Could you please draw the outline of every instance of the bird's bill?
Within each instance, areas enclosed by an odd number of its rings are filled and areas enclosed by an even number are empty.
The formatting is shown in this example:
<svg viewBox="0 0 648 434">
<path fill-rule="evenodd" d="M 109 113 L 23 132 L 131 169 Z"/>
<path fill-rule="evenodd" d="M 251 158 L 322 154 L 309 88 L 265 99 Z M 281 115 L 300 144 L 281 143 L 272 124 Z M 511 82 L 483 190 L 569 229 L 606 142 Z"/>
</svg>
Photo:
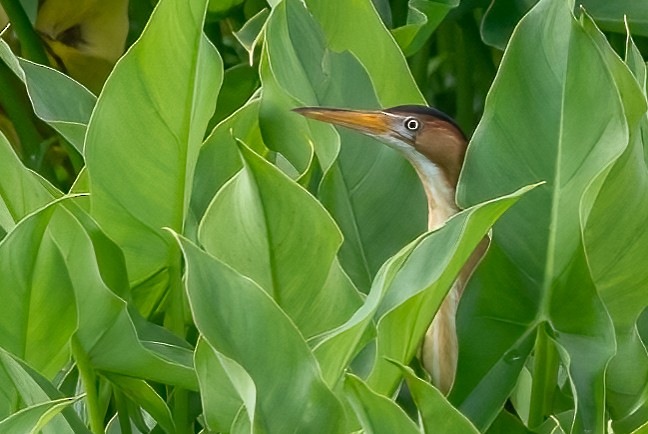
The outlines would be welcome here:
<svg viewBox="0 0 648 434">
<path fill-rule="evenodd" d="M 380 111 L 368 111 L 315 107 L 303 107 L 292 110 L 306 117 L 353 129 L 373 136 L 381 136 L 391 132 L 391 119 L 389 115 Z"/>
</svg>

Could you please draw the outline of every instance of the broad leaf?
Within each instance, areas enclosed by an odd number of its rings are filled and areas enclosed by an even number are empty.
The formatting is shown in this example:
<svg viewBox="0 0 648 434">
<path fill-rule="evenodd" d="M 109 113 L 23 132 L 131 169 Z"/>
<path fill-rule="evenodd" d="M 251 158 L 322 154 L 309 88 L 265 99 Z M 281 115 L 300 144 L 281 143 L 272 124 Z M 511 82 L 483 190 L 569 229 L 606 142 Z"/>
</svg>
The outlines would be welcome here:
<svg viewBox="0 0 648 434">
<path fill-rule="evenodd" d="M 345 382 L 345 390 L 347 398 L 365 432 L 380 434 L 400 433 L 407 434 L 417 434 L 421 432 L 416 425 L 398 405 L 386 397 L 378 394 L 373 391 L 359 378 L 352 375 L 347 375 Z"/>
<path fill-rule="evenodd" d="M 159 3 L 141 37 L 118 63 L 105 85 L 90 122 L 86 140 L 86 159 L 90 182 L 92 214 L 111 238 L 121 246 L 125 254 L 131 281 L 139 281 L 159 271 L 168 261 L 170 245 L 161 232 L 163 227 L 169 227 L 181 232 L 187 214 L 195 164 L 207 123 L 212 114 L 216 97 L 222 78 L 222 63 L 215 49 L 201 31 L 207 2 L 189 2 L 178 0 L 164 0 Z"/>
<path fill-rule="evenodd" d="M 375 274 L 385 260 L 425 229 L 425 199 L 419 180 L 410 165 L 393 150 L 361 135 L 343 131 L 341 147 L 331 126 L 305 120 L 288 111 L 298 105 L 315 105 L 363 108 L 376 108 L 380 106 L 423 102 L 406 67 L 404 59 L 369 2 L 328 2 L 324 8 L 321 2 L 307 2 L 308 9 L 299 1 L 289 0 L 274 8 L 267 24 L 265 55 L 260 68 L 264 91 L 260 115 L 260 123 L 267 146 L 282 153 L 301 174 L 308 170 L 314 152 L 321 169 L 321 181 L 312 189 L 336 220 L 345 238 L 339 257 L 343 267 L 360 291 L 367 292 Z M 353 23 L 340 18 L 337 14 L 365 17 Z M 387 63 L 378 59 L 391 59 Z M 395 80 L 400 86 L 392 86 Z"/>
<path fill-rule="evenodd" d="M 409 0 L 408 4 L 407 23 L 403 26 L 396 28 L 391 31 L 403 52 L 407 57 L 419 51 L 450 10 L 459 5 L 459 0 Z"/>
<path fill-rule="evenodd" d="M 648 170 L 645 163 L 642 128 L 647 128 L 645 86 L 634 80 L 630 71 L 616 55 L 603 36 L 590 21 L 586 20 L 584 24 L 606 57 L 610 69 L 615 76 L 623 101 L 629 129 L 629 145 L 607 175 L 597 194 L 588 195 L 583 199 L 581 216 L 588 215 L 587 221 L 583 221 L 585 246 L 594 280 L 614 323 L 617 343 L 617 352 L 607 371 L 607 400 L 614 419 L 628 418 L 631 413 L 636 412 L 648 388 L 648 355 L 636 328 L 638 317 L 648 304 L 648 295 L 644 289 L 648 281 L 648 272 L 643 265 L 643 260 L 648 254 L 648 238 L 642 229 L 648 216 Z M 643 79 L 645 84 L 646 65 L 642 62 L 634 62 L 634 72 L 639 80 Z M 627 50 L 628 56 L 632 56 L 636 48 L 629 38 Z M 643 403 L 641 413 L 648 414 L 648 405 Z M 610 229 L 614 227 L 618 228 L 612 237 Z"/>
<path fill-rule="evenodd" d="M 479 431 L 471 424 L 469 420 L 450 404 L 440 391 L 427 382 L 417 377 L 415 373 L 409 368 L 398 363 L 394 362 L 404 375 L 408 388 L 417 407 L 424 430 L 429 433 L 433 432 L 441 434 L 449 434 L 453 433 L 460 434 L 468 433 L 477 434 Z"/>
<path fill-rule="evenodd" d="M 186 289 L 196 326 L 212 348 L 238 364 L 249 374 L 257 390 L 257 420 L 262 429 L 272 432 L 298 431 L 303 432 L 328 432 L 335 433 L 343 431 L 346 423 L 343 407 L 321 378 L 317 363 L 300 333 L 293 323 L 268 294 L 255 283 L 203 251 L 185 239 L 178 237 L 186 262 Z"/>
<path fill-rule="evenodd" d="M 199 229 L 199 240 L 207 251 L 257 283 L 274 299 L 291 318 L 307 338 L 337 326 L 349 318 L 361 302 L 355 289 L 336 285 L 324 286 L 342 238 L 334 222 L 323 207 L 306 191 L 272 165 L 244 146 L 240 149 L 245 163 L 243 170 L 219 191 L 207 211 Z"/>
<path fill-rule="evenodd" d="M 6 312 L 0 319 L 0 347 L 25 361 L 45 376 L 51 377 L 62 368 L 69 358 L 68 342 L 76 328 L 76 316 L 74 292 L 63 257 L 51 238 L 46 232 L 56 206 L 50 206 L 22 220 L 16 227 L 0 244 L 0 296 L 4 301 Z M 50 282 L 58 282 L 54 287 Z"/>
<path fill-rule="evenodd" d="M 11 67 L 14 72 L 25 84 L 36 115 L 55 129 L 69 141 L 79 153 L 83 154 L 84 138 L 88 122 L 96 101 L 96 97 L 82 85 L 57 70 L 23 59 L 19 59 L 13 54 L 5 41 L 0 40 L 0 58 Z"/>
<path fill-rule="evenodd" d="M 495 225 L 494 244 L 464 296 L 459 315 L 460 353 L 457 380 L 451 397 L 481 430 L 489 425 L 513 388 L 538 326 L 547 320 L 557 341 L 570 359 L 569 376 L 576 403 L 575 430 L 602 431 L 604 423 L 604 370 L 615 348 L 611 321 L 594 285 L 585 258 L 580 229 L 580 200 L 593 179 L 613 162 L 625 148 L 628 138 L 623 109 L 615 83 L 596 46 L 571 14 L 571 6 L 562 1 L 542 0 L 520 23 L 507 48 L 500 69 L 487 99 L 484 116 L 471 141 L 458 190 L 461 205 L 476 203 L 522 184 L 543 180 L 547 183 L 528 195 Z M 545 383 L 536 371 L 543 402 L 549 402 L 556 384 Z M 551 411 L 534 400 L 532 407 L 533 412 Z M 548 352 L 535 352 L 536 361 L 550 356 Z M 544 48 L 540 53 L 535 49 L 540 43 Z"/>
<path fill-rule="evenodd" d="M 12 396 L 15 401 L 11 403 L 14 408 L 19 402 L 23 405 L 32 406 L 65 399 L 62 393 L 45 378 L 36 372 L 22 361 L 0 349 L 0 377 L 8 381 L 1 381 L 2 387 L 2 395 L 7 396 Z M 43 434 L 85 433 L 89 432 L 77 414 L 71 409 L 63 409 L 62 415 L 55 417 L 47 426 L 42 429 Z"/>
<path fill-rule="evenodd" d="M 67 407 L 76 402 L 80 398 L 63 398 L 63 399 L 36 404 L 18 411 L 0 422 L 0 428 L 1 432 L 14 433 L 37 434 L 49 423 L 51 419 Z"/>
<path fill-rule="evenodd" d="M 195 351 L 195 363 L 201 394 L 201 398 L 205 420 L 210 430 L 217 431 L 230 431 L 238 418 L 243 414 L 249 426 L 259 430 L 259 426 L 255 424 L 256 402 L 257 398 L 255 386 L 253 381 L 241 366 L 214 350 L 204 339 L 200 338 Z"/>
<path fill-rule="evenodd" d="M 494 222 L 507 208 L 514 204 L 528 188 L 484 204 L 480 204 L 458 215 L 437 231 L 426 234 L 404 248 L 385 263 L 379 272 L 362 307 L 344 324 L 321 337 L 314 350 L 328 384 L 336 384 L 352 357 L 362 348 L 363 340 L 373 318 L 378 320 L 378 333 L 377 348 L 368 382 L 377 391 L 388 394 L 393 391 L 400 377 L 398 369 L 388 362 L 385 356 L 407 364 L 414 356 L 435 312 L 461 267 Z"/>
<path fill-rule="evenodd" d="M 4 135 L 0 132 L 0 171 L 2 175 L 0 179 L 0 226 L 7 232 L 11 231 L 21 219 L 52 201 L 55 197 L 60 196 L 61 192 L 55 192 L 55 188 L 50 185 L 42 178 L 24 166 L 9 143 Z"/>
</svg>

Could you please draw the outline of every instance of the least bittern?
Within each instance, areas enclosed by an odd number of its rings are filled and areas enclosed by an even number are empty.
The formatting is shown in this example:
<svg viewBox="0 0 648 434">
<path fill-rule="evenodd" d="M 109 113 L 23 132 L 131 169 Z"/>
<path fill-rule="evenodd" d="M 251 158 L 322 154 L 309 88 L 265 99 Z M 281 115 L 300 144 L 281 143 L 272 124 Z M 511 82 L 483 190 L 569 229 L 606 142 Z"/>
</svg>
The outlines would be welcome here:
<svg viewBox="0 0 648 434">
<path fill-rule="evenodd" d="M 454 197 L 467 146 L 467 138 L 459 127 L 450 117 L 435 109 L 423 106 L 407 105 L 376 111 L 367 111 L 312 107 L 296 108 L 295 112 L 307 117 L 356 130 L 380 140 L 398 151 L 411 163 L 421 179 L 427 197 L 428 207 L 428 230 L 434 230 L 443 225 L 447 219 L 459 211 Z M 423 365 L 430 374 L 433 382 L 444 394 L 449 391 L 453 383 L 457 365 L 458 347 L 455 320 L 458 303 L 467 279 L 478 257 L 471 259 L 457 279 L 440 307 L 427 332 L 422 345 L 420 354 Z"/>
</svg>

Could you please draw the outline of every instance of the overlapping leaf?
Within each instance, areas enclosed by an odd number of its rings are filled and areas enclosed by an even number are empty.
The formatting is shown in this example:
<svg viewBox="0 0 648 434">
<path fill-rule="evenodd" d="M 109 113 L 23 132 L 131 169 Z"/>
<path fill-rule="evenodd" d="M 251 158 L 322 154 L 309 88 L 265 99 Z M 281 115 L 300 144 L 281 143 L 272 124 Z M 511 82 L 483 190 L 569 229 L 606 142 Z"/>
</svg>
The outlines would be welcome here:
<svg viewBox="0 0 648 434">
<path fill-rule="evenodd" d="M 636 428 L 637 421 L 648 415 L 648 408 L 642 397 L 648 387 L 648 355 L 636 328 L 637 319 L 648 303 L 648 297 L 644 289 L 648 281 L 648 273 L 642 265 L 644 259 L 648 254 L 648 240 L 642 229 L 648 216 L 648 170 L 645 163 L 642 129 L 647 128 L 645 90 L 646 66 L 637 51 L 629 36 L 626 61 L 632 67 L 636 80 L 590 20 L 584 20 L 585 27 L 604 55 L 610 69 L 614 75 L 622 97 L 629 130 L 629 143 L 627 148 L 606 176 L 597 194 L 588 195 L 583 199 L 581 216 L 584 230 L 584 241 L 594 281 L 615 325 L 617 352 L 607 371 L 607 401 L 614 420 L 626 419 L 631 428 Z"/>
<path fill-rule="evenodd" d="M 425 199 L 419 182 L 412 168 L 390 148 L 376 144 L 372 139 L 347 132 L 343 133 L 341 148 L 329 126 L 303 120 L 288 111 L 298 105 L 316 105 L 364 108 L 424 102 L 407 69 L 402 55 L 368 2 L 349 3 L 343 2 L 327 3 L 326 8 L 321 2 L 307 2 L 308 10 L 302 2 L 289 0 L 274 8 L 267 24 L 265 52 L 267 56 L 260 67 L 264 91 L 260 115 L 261 128 L 268 147 L 282 153 L 300 173 L 306 171 L 314 151 L 324 176 L 314 190 L 335 219 L 345 238 L 340 255 L 341 264 L 361 291 L 368 291 L 371 281 L 381 264 L 399 248 L 425 229 Z M 362 19 L 350 20 L 354 16 Z"/>
<path fill-rule="evenodd" d="M 11 52 L 6 42 L 0 40 L 0 57 L 26 85 L 36 115 L 49 124 L 65 137 L 75 148 L 79 153 L 83 153 L 83 146 L 86 129 L 93 108 L 97 98 L 80 84 L 62 73 L 48 67 L 18 58 Z"/>
<path fill-rule="evenodd" d="M 317 363 L 303 338 L 295 326 L 268 294 L 255 283 L 204 252 L 185 239 L 179 238 L 187 264 L 186 287 L 194 319 L 198 329 L 212 348 L 238 364 L 249 374 L 257 390 L 257 419 L 261 428 L 273 432 L 297 431 L 304 432 L 341 432 L 347 421 L 341 404 L 321 379 Z"/>
<path fill-rule="evenodd" d="M 161 232 L 162 227 L 171 227 L 181 232 L 188 209 L 195 163 L 208 121 L 211 116 L 222 77 L 222 67 L 219 55 L 201 31 L 207 1 L 191 2 L 167 0 L 159 3 L 142 36 L 118 63 L 107 82 L 98 101 L 89 126 L 86 143 L 86 157 L 92 195 L 92 214 L 104 229 L 124 250 L 131 280 L 138 281 L 157 272 L 168 262 L 169 246 Z"/>
<path fill-rule="evenodd" d="M 244 146 L 240 147 L 245 164 L 244 169 L 219 191 L 207 211 L 199 229 L 199 239 L 206 250 L 244 275 L 249 277 L 266 290 L 292 319 L 307 338 L 331 329 L 345 321 L 359 305 L 360 299 L 353 287 L 325 284 L 342 240 L 339 231 L 326 211 L 315 199 L 276 168 Z"/>
<path fill-rule="evenodd" d="M 582 246 L 579 212 L 580 199 L 594 178 L 611 164 L 625 148 L 628 138 L 623 109 L 614 80 L 595 45 L 571 14 L 570 6 L 560 1 L 542 0 L 520 23 L 509 45 L 486 103 L 485 114 L 471 142 L 458 192 L 459 201 L 464 205 L 478 202 L 521 184 L 542 180 L 548 181 L 525 198 L 496 225 L 493 247 L 466 293 L 460 317 L 460 358 L 457 382 L 451 398 L 482 429 L 489 424 L 512 389 L 538 325 L 548 322 L 559 345 L 564 349 L 576 405 L 575 430 L 602 431 L 604 422 L 604 369 L 614 350 L 613 330 L 609 317 L 592 281 Z M 542 399 L 552 395 L 556 384 L 543 383 L 537 373 Z M 540 401 L 533 401 L 533 411 L 545 411 Z M 541 360 L 548 355 L 537 351 L 535 357 Z M 534 48 L 539 44 L 544 48 L 539 54 Z"/>
</svg>

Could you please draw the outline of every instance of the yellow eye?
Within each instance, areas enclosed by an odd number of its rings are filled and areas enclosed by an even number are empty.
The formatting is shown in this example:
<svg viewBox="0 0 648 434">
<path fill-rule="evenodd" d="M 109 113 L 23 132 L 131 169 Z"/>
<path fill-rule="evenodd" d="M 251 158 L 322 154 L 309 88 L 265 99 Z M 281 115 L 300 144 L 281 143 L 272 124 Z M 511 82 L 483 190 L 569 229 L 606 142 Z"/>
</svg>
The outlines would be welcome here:
<svg viewBox="0 0 648 434">
<path fill-rule="evenodd" d="M 419 120 L 413 117 L 409 117 L 405 119 L 404 124 L 405 128 L 413 132 L 417 131 L 420 127 L 420 123 Z"/>
</svg>

